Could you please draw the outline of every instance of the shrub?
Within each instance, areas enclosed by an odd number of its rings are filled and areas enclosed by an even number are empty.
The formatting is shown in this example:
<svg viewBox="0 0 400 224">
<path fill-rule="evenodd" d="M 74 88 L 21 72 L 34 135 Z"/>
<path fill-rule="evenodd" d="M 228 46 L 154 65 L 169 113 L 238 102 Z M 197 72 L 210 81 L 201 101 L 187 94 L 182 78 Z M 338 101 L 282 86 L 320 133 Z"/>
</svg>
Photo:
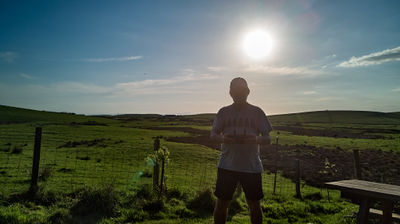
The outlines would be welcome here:
<svg viewBox="0 0 400 224">
<path fill-rule="evenodd" d="M 50 166 L 48 166 L 44 167 L 44 168 L 39 175 L 39 179 L 40 181 L 44 181 L 48 180 L 48 179 L 52 174 L 52 170 Z"/>
<path fill-rule="evenodd" d="M 323 198 L 320 192 L 316 192 L 314 193 L 306 194 L 304 197 L 304 199 L 308 200 L 317 201 L 321 200 Z"/>
<path fill-rule="evenodd" d="M 184 193 L 179 190 L 179 189 L 176 188 L 172 188 L 167 190 L 166 195 L 167 199 L 174 199 L 172 198 L 183 200 L 187 200 L 187 194 Z"/>
<path fill-rule="evenodd" d="M 202 211 L 209 213 L 212 213 L 214 209 L 215 202 L 215 198 L 211 190 L 212 189 L 205 189 L 205 190 L 198 193 L 195 198 L 188 202 L 188 208 L 195 210 Z"/>
<path fill-rule="evenodd" d="M 14 154 L 21 154 L 23 150 L 23 146 L 19 145 L 14 145 L 12 148 L 12 149 L 11 153 Z"/>
<path fill-rule="evenodd" d="M 149 212 L 149 214 L 152 214 L 157 213 L 164 209 L 165 207 L 165 205 L 163 201 L 161 200 L 149 200 L 151 201 L 146 201 L 143 206 L 143 210 Z"/>
<path fill-rule="evenodd" d="M 71 216 L 68 211 L 67 209 L 63 208 L 58 208 L 48 217 L 48 221 L 53 224 L 58 224 L 69 223 L 70 219 L 71 221 Z"/>
<path fill-rule="evenodd" d="M 233 198 L 233 201 L 232 199 L 229 205 L 228 214 L 228 220 L 231 220 L 234 215 L 238 213 L 239 213 L 244 210 L 244 207 L 239 200 L 239 198 Z"/>
<path fill-rule="evenodd" d="M 136 189 L 136 192 L 135 197 L 141 199 L 153 199 L 155 196 L 152 189 L 152 186 L 148 185 L 141 185 L 137 191 Z"/>
<path fill-rule="evenodd" d="M 99 188 L 87 188 L 82 191 L 78 197 L 79 199 L 77 203 L 71 207 L 71 213 L 79 215 L 86 215 L 92 213 L 97 213 L 101 216 L 111 216 L 114 212 L 117 203 L 117 199 L 114 187 L 113 185 L 107 185 Z"/>
<path fill-rule="evenodd" d="M 132 223 L 141 222 L 149 218 L 149 214 L 146 212 L 140 209 L 130 209 L 128 210 L 123 210 L 122 212 L 121 219 L 122 223 L 126 223 L 130 222 Z"/>
</svg>

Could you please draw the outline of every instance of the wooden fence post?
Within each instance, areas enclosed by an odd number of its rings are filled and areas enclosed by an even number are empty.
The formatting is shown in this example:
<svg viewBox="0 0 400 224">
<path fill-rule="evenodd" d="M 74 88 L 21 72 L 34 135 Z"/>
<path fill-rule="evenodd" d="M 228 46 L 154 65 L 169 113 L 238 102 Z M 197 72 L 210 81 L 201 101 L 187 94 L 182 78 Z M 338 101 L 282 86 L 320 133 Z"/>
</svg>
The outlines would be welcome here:
<svg viewBox="0 0 400 224">
<path fill-rule="evenodd" d="M 38 188 L 37 184 L 38 178 L 39 167 L 40 161 L 40 154 L 41 142 L 42 128 L 40 127 L 36 127 L 35 134 L 33 156 L 33 161 L 31 179 L 30 192 L 35 194 Z"/>
<path fill-rule="evenodd" d="M 300 161 L 298 158 L 296 161 L 296 197 L 301 199 L 300 183 L 301 179 L 300 166 Z"/>
<path fill-rule="evenodd" d="M 273 190 L 273 194 L 277 193 L 276 192 L 276 188 L 277 174 L 278 170 L 277 165 L 278 151 L 277 147 L 279 139 L 279 135 L 276 136 L 275 156 L 276 156 L 275 161 L 275 166 L 274 179 Z"/>
<path fill-rule="evenodd" d="M 162 162 L 161 173 L 161 177 L 160 185 L 159 190 L 160 188 L 159 192 L 159 199 L 161 196 L 163 191 L 164 185 L 163 187 L 164 180 L 164 176 L 165 164 L 165 160 L 163 157 Z"/>
<path fill-rule="evenodd" d="M 354 163 L 355 175 L 356 179 L 361 179 L 361 172 L 360 161 L 359 150 L 353 150 L 354 158 Z"/>
<path fill-rule="evenodd" d="M 159 165 L 157 161 L 154 161 L 153 174 L 153 189 L 156 191 L 160 190 L 158 188 L 159 172 Z M 154 141 L 154 150 L 155 152 L 159 150 L 160 146 L 160 141 L 158 137 L 156 137 L 156 139 Z"/>
</svg>

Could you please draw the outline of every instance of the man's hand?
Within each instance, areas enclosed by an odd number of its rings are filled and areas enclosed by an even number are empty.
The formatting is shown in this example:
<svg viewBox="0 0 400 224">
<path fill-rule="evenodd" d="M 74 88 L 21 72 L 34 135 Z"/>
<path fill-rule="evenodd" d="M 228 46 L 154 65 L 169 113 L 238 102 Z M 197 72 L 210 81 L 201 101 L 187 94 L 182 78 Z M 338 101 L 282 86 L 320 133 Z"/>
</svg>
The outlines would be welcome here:
<svg viewBox="0 0 400 224">
<path fill-rule="evenodd" d="M 236 135 L 224 135 L 224 143 L 231 144 L 257 144 L 257 137 L 254 135 L 248 135 L 244 136 Z"/>
</svg>

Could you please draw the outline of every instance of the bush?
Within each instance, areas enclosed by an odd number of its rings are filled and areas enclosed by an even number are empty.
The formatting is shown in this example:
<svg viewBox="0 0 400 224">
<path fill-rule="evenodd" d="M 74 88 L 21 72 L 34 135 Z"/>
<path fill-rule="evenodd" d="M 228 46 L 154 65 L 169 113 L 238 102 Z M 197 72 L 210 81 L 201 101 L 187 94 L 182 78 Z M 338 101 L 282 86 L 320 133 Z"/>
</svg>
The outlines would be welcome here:
<svg viewBox="0 0 400 224">
<path fill-rule="evenodd" d="M 187 194 L 186 194 L 182 192 L 179 189 L 175 188 L 171 188 L 173 189 L 168 189 L 166 193 L 166 196 L 168 200 L 171 199 L 176 198 L 174 199 L 186 200 L 187 198 Z"/>
<path fill-rule="evenodd" d="M 146 201 L 143 206 L 143 210 L 149 212 L 149 214 L 154 214 L 159 212 L 165 208 L 165 205 L 163 201 L 161 200 L 152 200 L 150 201 Z"/>
<path fill-rule="evenodd" d="M 23 146 L 21 145 L 14 145 L 12 148 L 12 149 L 11 153 L 14 154 L 21 154 L 23 150 Z"/>
<path fill-rule="evenodd" d="M 44 181 L 48 180 L 48 179 L 51 175 L 52 174 L 52 170 L 50 166 L 46 166 L 41 172 L 39 175 L 39 179 L 40 181 Z"/>
<path fill-rule="evenodd" d="M 188 204 L 188 208 L 195 210 L 202 211 L 209 213 L 213 213 L 215 202 L 216 201 L 211 189 L 205 189 L 205 190 L 198 193 L 195 198 L 191 200 Z"/>
<path fill-rule="evenodd" d="M 113 185 L 108 185 L 98 188 L 87 188 L 82 191 L 78 197 L 79 199 L 77 203 L 71 207 L 72 214 L 82 215 L 86 215 L 92 213 L 97 213 L 101 216 L 109 216 L 113 215 L 115 207 L 116 207 L 117 201 L 116 193 Z"/>
<path fill-rule="evenodd" d="M 308 200 L 317 201 L 321 200 L 323 198 L 320 192 L 315 192 L 317 193 L 311 193 L 304 196 L 304 199 Z"/>
<path fill-rule="evenodd" d="M 123 210 L 122 212 L 121 219 L 122 223 L 126 223 L 130 222 L 132 223 L 141 222 L 149 218 L 149 214 L 146 212 L 140 209 L 130 209 L 128 210 Z"/>
<path fill-rule="evenodd" d="M 69 222 L 71 219 L 71 215 L 69 213 L 67 209 L 59 208 L 58 208 L 48 217 L 48 221 L 53 224 L 58 224 L 69 223 Z"/>
<path fill-rule="evenodd" d="M 136 192 L 135 197 L 139 199 L 153 199 L 155 197 L 154 193 L 152 189 L 152 186 L 148 185 L 141 185 L 139 189 Z"/>
</svg>

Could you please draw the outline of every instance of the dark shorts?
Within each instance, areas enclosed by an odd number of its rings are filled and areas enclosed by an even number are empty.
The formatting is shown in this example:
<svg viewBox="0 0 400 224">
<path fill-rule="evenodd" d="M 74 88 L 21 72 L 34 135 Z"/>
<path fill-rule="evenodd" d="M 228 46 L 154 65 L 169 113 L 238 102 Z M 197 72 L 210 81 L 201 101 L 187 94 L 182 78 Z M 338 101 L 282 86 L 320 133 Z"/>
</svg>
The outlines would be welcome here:
<svg viewBox="0 0 400 224">
<path fill-rule="evenodd" d="M 262 182 L 261 173 L 253 173 L 239 172 L 218 168 L 216 187 L 214 194 L 217 198 L 225 200 L 231 200 L 235 190 L 238 183 L 240 183 L 247 199 L 250 200 L 261 200 L 264 196 L 262 189 Z"/>
</svg>

